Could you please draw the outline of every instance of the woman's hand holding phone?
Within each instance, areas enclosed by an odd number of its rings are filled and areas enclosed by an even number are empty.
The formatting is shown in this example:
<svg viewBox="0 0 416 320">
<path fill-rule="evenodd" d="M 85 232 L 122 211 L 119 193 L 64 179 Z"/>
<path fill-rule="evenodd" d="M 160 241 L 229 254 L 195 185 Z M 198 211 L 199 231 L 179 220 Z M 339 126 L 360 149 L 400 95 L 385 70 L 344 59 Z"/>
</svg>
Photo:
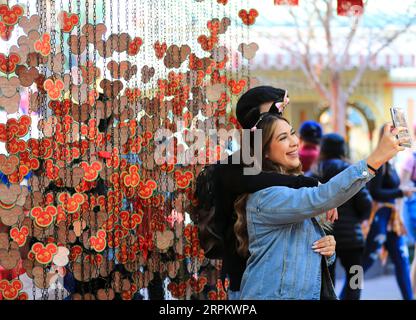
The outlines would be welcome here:
<svg viewBox="0 0 416 320">
<path fill-rule="evenodd" d="M 380 168 L 382 165 L 391 159 L 400 151 L 405 150 L 405 147 L 400 144 L 408 142 L 408 138 L 404 137 L 398 139 L 397 137 L 398 133 L 404 130 L 408 129 L 403 127 L 394 128 L 393 123 L 387 123 L 384 128 L 383 134 L 377 146 L 367 159 L 367 163 L 372 167 L 376 169 Z"/>
</svg>

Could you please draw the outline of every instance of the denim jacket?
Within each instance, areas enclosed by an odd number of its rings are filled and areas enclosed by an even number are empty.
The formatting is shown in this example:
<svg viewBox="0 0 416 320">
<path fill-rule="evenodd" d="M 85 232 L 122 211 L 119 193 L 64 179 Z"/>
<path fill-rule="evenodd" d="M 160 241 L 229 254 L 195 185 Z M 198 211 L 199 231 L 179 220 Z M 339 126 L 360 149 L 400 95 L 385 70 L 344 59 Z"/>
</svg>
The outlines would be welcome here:
<svg viewBox="0 0 416 320">
<path fill-rule="evenodd" d="M 312 248 L 313 243 L 326 235 L 318 223 L 313 221 L 314 217 L 326 211 L 339 206 L 356 194 L 374 176 L 367 169 L 366 161 L 362 160 L 348 168 L 334 177 L 327 183 L 311 188 L 292 189 L 278 186 L 265 189 L 252 194 L 248 198 L 246 207 L 250 257 L 241 282 L 240 299 L 300 299 L 315 300 L 320 299 L 321 287 L 321 265 L 322 257 L 319 253 L 315 253 Z"/>
</svg>

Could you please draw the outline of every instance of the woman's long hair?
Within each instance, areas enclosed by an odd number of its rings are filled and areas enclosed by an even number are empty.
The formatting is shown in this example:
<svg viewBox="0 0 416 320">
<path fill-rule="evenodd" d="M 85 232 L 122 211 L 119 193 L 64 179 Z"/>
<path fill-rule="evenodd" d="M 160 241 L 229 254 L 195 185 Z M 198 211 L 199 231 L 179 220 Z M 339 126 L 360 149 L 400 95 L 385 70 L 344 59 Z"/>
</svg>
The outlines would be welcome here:
<svg viewBox="0 0 416 320">
<path fill-rule="evenodd" d="M 278 121 L 281 120 L 285 121 L 289 124 L 289 121 L 283 117 L 276 114 L 267 114 L 257 123 L 256 127 L 262 130 L 262 171 L 274 172 L 291 175 L 297 175 L 302 173 L 301 169 L 302 169 L 301 165 L 294 169 L 287 170 L 280 165 L 271 161 L 266 155 L 272 141 Z M 243 194 L 237 198 L 234 204 L 234 208 L 237 216 L 237 219 L 234 225 L 234 230 L 237 240 L 237 252 L 244 257 L 248 256 L 248 235 L 247 228 L 246 205 L 248 194 Z M 252 135 L 250 138 L 250 148 L 253 150 L 254 139 Z"/>
</svg>

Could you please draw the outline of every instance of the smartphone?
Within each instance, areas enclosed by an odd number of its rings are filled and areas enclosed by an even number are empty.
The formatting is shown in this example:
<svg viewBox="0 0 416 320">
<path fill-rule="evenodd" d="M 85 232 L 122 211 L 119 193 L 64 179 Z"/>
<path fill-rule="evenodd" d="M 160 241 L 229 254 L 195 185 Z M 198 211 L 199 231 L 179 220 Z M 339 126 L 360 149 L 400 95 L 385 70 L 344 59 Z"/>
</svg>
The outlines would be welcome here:
<svg viewBox="0 0 416 320">
<path fill-rule="evenodd" d="M 403 143 L 399 145 L 406 147 L 411 148 L 412 146 L 411 136 L 409 128 L 407 124 L 406 114 L 402 108 L 395 107 L 391 107 L 390 110 L 393 123 L 394 127 L 402 127 L 406 128 L 406 130 L 399 133 L 397 136 L 398 139 L 403 138 L 403 137 L 408 138 L 409 142 Z"/>
</svg>

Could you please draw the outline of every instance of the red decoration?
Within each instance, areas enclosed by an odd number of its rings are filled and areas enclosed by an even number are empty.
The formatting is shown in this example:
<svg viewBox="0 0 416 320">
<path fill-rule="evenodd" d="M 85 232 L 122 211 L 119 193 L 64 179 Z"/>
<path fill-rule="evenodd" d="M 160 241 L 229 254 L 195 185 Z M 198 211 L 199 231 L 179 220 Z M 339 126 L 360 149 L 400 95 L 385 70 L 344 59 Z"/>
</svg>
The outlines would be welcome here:
<svg viewBox="0 0 416 320">
<path fill-rule="evenodd" d="M 135 37 L 130 43 L 127 51 L 128 55 L 132 56 L 137 55 L 143 42 L 141 38 L 139 37 Z"/>
<path fill-rule="evenodd" d="M 60 19 L 61 17 L 61 24 L 62 32 L 69 33 L 73 30 L 75 26 L 79 24 L 79 19 L 78 15 L 74 14 L 70 14 L 67 12 L 63 11 L 61 14 Z"/>
<path fill-rule="evenodd" d="M 2 298 L 2 300 L 14 300 L 18 297 L 20 289 L 21 291 L 23 287 L 23 286 L 22 282 L 20 280 L 16 279 L 9 281 L 4 279 L 0 281 L 0 291 Z"/>
<path fill-rule="evenodd" d="M 352 14 L 355 15 L 361 15 L 363 11 L 363 1 L 361 0 L 338 0 L 337 3 L 337 14 L 341 16 L 347 16 Z"/>
<path fill-rule="evenodd" d="M 9 74 L 14 72 L 16 68 L 16 65 L 20 63 L 21 60 L 18 54 L 14 53 L 10 53 L 7 57 L 5 54 L 1 53 L 0 56 L 0 71 L 4 73 Z"/>
<path fill-rule="evenodd" d="M 0 36 L 4 41 L 8 41 L 11 38 L 12 32 L 14 28 L 13 26 L 9 26 L 4 23 L 1 20 L 0 23 Z"/>
<path fill-rule="evenodd" d="M 0 266 L 0 280 L 10 280 L 15 279 L 20 275 L 24 274 L 27 271 L 23 268 L 23 264 L 21 259 L 20 258 L 18 265 L 14 268 L 10 270 L 5 269 L 4 267 Z M 1 288 L 0 290 L 0 296 L 1 294 Z"/>
<path fill-rule="evenodd" d="M 11 9 L 8 5 L 5 4 L 1 4 L 3 5 L 0 5 L 0 16 L 1 16 L 4 23 L 5 24 L 9 26 L 12 26 L 18 23 L 19 19 L 23 16 L 24 11 L 22 6 L 18 5 L 14 5 Z"/>
<path fill-rule="evenodd" d="M 259 14 L 257 10 L 255 9 L 251 9 L 248 11 L 244 9 L 243 9 L 241 10 L 240 10 L 238 15 L 241 19 L 244 24 L 249 26 L 254 24 L 256 19 L 257 18 Z"/>
<path fill-rule="evenodd" d="M 274 0 L 274 5 L 297 5 L 299 4 L 299 0 Z"/>
</svg>

